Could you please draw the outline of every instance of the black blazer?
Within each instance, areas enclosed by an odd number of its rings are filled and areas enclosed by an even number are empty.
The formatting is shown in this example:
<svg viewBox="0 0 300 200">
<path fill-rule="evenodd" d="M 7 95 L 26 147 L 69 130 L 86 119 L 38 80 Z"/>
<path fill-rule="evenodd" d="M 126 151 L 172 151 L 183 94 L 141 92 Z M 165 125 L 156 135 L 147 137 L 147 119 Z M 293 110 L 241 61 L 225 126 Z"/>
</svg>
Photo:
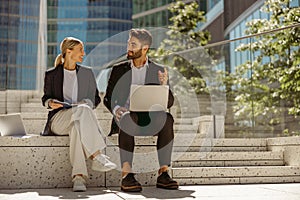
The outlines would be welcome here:
<svg viewBox="0 0 300 200">
<path fill-rule="evenodd" d="M 84 99 L 89 99 L 93 102 L 94 108 L 101 102 L 94 75 L 91 68 L 83 66 L 77 65 L 76 66 L 78 85 L 78 103 Z M 45 72 L 44 85 L 44 94 L 42 98 L 42 105 L 48 107 L 45 103 L 48 99 L 56 99 L 60 101 L 64 101 L 63 94 L 63 78 L 64 80 L 63 64 L 58 66 L 50 69 Z M 48 117 L 46 125 L 41 135 L 55 135 L 50 128 L 51 127 L 50 122 L 51 118 L 59 111 L 64 108 L 60 108 L 58 109 L 50 110 L 48 113 Z"/>
<path fill-rule="evenodd" d="M 116 105 L 123 106 L 125 105 L 130 93 L 131 80 L 132 78 L 131 61 L 130 60 L 123 62 L 114 66 L 111 72 L 107 87 L 106 92 L 104 99 L 104 104 L 111 113 Z M 160 83 L 158 76 L 158 71 L 164 71 L 164 67 L 153 62 L 148 60 L 149 67 L 147 68 L 145 81 L 145 85 L 159 85 Z M 109 135 L 119 132 L 119 128 L 114 118 L 113 118 Z M 170 89 L 169 91 L 168 106 L 169 109 L 173 105 L 174 101 L 174 97 Z"/>
</svg>

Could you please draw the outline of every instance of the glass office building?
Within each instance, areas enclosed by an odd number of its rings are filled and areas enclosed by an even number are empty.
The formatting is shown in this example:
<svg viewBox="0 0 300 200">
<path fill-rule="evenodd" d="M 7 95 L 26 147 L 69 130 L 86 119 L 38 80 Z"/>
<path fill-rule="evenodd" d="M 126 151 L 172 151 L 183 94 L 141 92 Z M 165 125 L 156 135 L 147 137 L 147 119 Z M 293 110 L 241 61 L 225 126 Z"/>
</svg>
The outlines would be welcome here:
<svg viewBox="0 0 300 200">
<path fill-rule="evenodd" d="M 40 0 L 0 0 L 0 50 L 0 90 L 9 89 L 31 89 L 36 87 L 36 71 L 38 59 L 38 46 L 39 22 Z"/>
<path fill-rule="evenodd" d="M 85 44 L 87 54 L 99 43 L 116 34 L 123 31 L 132 28 L 132 0 L 30 0 L 0 0 L 0 79 L 0 90 L 11 89 L 40 89 L 43 83 L 43 72 L 48 68 L 52 67 L 56 56 L 59 52 L 59 45 L 63 38 L 69 36 L 73 36 L 82 40 Z M 112 47 L 104 55 L 99 55 L 99 59 L 104 56 L 108 56 L 113 49 Z"/>
<path fill-rule="evenodd" d="M 83 41 L 85 45 L 85 51 L 87 55 L 101 42 L 112 36 L 124 31 L 132 28 L 132 22 L 131 18 L 132 14 L 132 0 L 48 0 L 48 51 L 48 59 L 47 66 L 52 67 L 56 56 L 60 53 L 59 44 L 65 37 L 70 36 L 76 37 Z M 102 59 L 107 60 L 107 58 L 112 52 L 114 48 L 107 48 L 106 52 L 101 54 L 97 59 Z M 97 69 L 95 69 L 95 73 L 97 74 Z M 117 44 L 111 44 L 112 46 Z"/>
</svg>

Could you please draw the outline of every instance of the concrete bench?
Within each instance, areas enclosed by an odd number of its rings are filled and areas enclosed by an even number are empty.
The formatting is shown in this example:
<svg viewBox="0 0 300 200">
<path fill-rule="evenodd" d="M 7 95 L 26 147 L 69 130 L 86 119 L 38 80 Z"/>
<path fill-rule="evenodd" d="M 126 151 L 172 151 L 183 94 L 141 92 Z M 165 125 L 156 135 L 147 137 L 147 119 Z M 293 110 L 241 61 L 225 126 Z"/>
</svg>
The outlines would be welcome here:
<svg viewBox="0 0 300 200">
<path fill-rule="evenodd" d="M 28 135 L 23 137 L 0 137 L 0 152 L 1 158 L 0 164 L 2 181 L 0 183 L 0 189 L 19 188 L 49 188 L 70 187 L 72 186 L 71 177 L 71 166 L 69 160 L 69 136 L 49 136 L 49 137 L 34 135 Z M 87 183 L 90 186 L 119 186 L 121 181 L 120 168 L 104 173 L 94 171 L 90 169 L 91 162 L 89 159 L 87 162 L 90 177 Z M 136 139 L 136 152 L 145 152 L 155 148 L 156 139 L 152 137 L 140 137 Z M 119 165 L 119 151 L 117 145 L 116 147 L 117 136 L 107 137 L 108 146 L 104 153 L 111 157 L 111 159 Z M 143 185 L 154 185 L 156 181 L 156 176 L 157 172 L 149 169 L 140 169 L 136 168 L 135 171 L 146 171 L 146 173 L 142 173 L 137 176 Z M 149 158 L 149 162 L 143 165 L 148 167 L 155 162 L 152 158 Z"/>
</svg>

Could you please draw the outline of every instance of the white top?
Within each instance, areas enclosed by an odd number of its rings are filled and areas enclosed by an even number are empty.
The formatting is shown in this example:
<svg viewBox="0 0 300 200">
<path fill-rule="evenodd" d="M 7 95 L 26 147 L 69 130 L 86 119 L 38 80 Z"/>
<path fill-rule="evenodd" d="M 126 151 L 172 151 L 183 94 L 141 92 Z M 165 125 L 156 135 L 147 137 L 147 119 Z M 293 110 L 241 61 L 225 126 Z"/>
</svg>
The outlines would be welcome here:
<svg viewBox="0 0 300 200">
<path fill-rule="evenodd" d="M 134 85 L 143 85 L 145 84 L 145 80 L 146 74 L 148 63 L 145 64 L 145 65 L 140 68 L 137 68 L 133 66 L 133 63 L 131 67 L 132 69 L 132 80 L 131 84 Z"/>
<path fill-rule="evenodd" d="M 78 93 L 78 87 L 77 74 L 76 70 L 68 70 L 64 69 L 64 76 L 63 87 L 63 91 L 64 101 L 68 102 L 69 103 L 77 103 Z"/>
</svg>

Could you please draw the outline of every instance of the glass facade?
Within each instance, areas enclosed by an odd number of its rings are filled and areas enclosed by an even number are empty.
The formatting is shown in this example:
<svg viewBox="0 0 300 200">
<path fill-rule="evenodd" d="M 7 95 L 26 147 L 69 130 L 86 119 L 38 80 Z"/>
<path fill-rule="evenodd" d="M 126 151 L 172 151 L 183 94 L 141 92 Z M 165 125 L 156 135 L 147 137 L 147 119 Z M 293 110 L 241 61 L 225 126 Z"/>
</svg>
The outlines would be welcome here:
<svg viewBox="0 0 300 200">
<path fill-rule="evenodd" d="M 298 79 L 293 75 L 293 70 L 297 69 L 298 61 L 292 57 L 299 57 L 297 51 L 293 52 L 293 49 L 298 49 L 299 43 L 290 43 L 283 49 L 291 49 L 280 55 L 284 59 L 279 60 L 277 55 L 268 55 L 263 47 L 264 51 L 256 50 L 238 51 L 233 47 L 237 47 L 241 44 L 247 44 L 254 47 L 257 42 L 263 43 L 267 41 L 267 38 L 274 38 L 274 45 L 268 42 L 268 47 L 273 48 L 282 40 L 275 39 L 284 31 L 284 33 L 293 32 L 299 28 L 299 24 L 295 24 L 293 28 L 288 27 L 283 30 L 279 30 L 269 33 L 264 33 L 259 38 L 256 36 L 242 39 L 238 38 L 230 42 L 226 42 L 219 46 L 207 47 L 208 51 L 212 52 L 216 49 L 222 49 L 220 53 L 220 57 L 214 62 L 218 64 L 224 63 L 236 63 L 236 66 L 231 70 L 235 70 L 231 74 L 237 77 L 236 81 L 231 82 L 230 85 L 233 84 L 229 92 L 225 94 L 228 96 L 227 103 L 228 107 L 226 133 L 227 137 L 242 137 L 270 137 L 287 136 L 295 134 L 299 135 L 299 115 L 288 112 L 295 104 L 289 104 L 293 92 L 289 92 L 289 88 L 297 87 Z M 288 74 L 290 83 L 289 87 L 282 87 L 286 82 L 277 81 L 285 74 Z M 277 96 L 284 91 L 288 91 L 288 98 L 283 95 Z M 218 66 L 215 67 L 220 71 L 224 71 Z M 240 65 L 249 62 L 251 65 Z M 261 59 L 258 56 L 264 55 Z M 248 71 L 248 74 L 243 73 Z M 291 34 L 289 37 L 293 37 Z"/>
<path fill-rule="evenodd" d="M 0 0 L 0 47 L 1 51 L 0 62 L 0 89 L 35 89 L 36 85 L 36 75 L 38 43 L 39 17 L 39 12 L 40 0 Z"/>
<path fill-rule="evenodd" d="M 48 0 L 48 67 L 52 67 L 56 56 L 60 53 L 59 44 L 65 37 L 69 36 L 76 37 L 83 41 L 85 45 L 85 51 L 87 55 L 101 42 L 118 33 L 132 28 L 132 22 L 131 18 L 132 14 L 132 0 Z M 99 55 L 98 59 L 109 56 L 110 52 L 108 49 L 106 53 Z"/>
<path fill-rule="evenodd" d="M 136 27 L 165 27 L 169 25 L 170 12 L 169 12 L 167 8 L 170 3 L 175 2 L 174 0 L 133 0 L 133 26 Z"/>
<path fill-rule="evenodd" d="M 212 8 L 218 4 L 221 0 L 208 0 L 207 3 L 207 11 L 211 10 Z"/>
<path fill-rule="evenodd" d="M 136 27 L 166 27 L 170 24 L 169 19 L 171 17 L 171 13 L 168 10 L 168 6 L 169 8 L 170 4 L 176 2 L 176 0 L 133 0 L 133 26 Z M 199 10 L 205 11 L 206 12 L 213 8 L 217 3 L 221 1 L 222 0 L 197 0 L 199 6 Z M 186 1 L 187 3 L 192 1 Z"/>
<path fill-rule="evenodd" d="M 245 36 L 246 24 L 248 22 L 253 20 L 254 19 L 268 19 L 270 18 L 269 14 L 261 11 L 260 7 L 259 7 L 251 13 L 243 18 L 233 29 L 231 29 L 227 37 L 227 38 L 231 40 L 232 39 L 239 38 Z M 241 42 L 230 43 L 230 71 L 232 72 L 234 71 L 236 66 L 240 65 L 248 60 L 252 60 L 249 56 L 251 55 L 246 52 L 240 53 L 235 52 L 235 49 L 239 46 L 240 46 Z M 300 0 L 291 0 L 290 5 L 292 7 L 299 7 L 300 5 Z M 246 42 L 246 43 L 250 43 L 250 39 L 249 38 Z M 256 53 L 259 54 L 259 52 Z M 253 55 L 256 56 L 258 55 Z"/>
</svg>

